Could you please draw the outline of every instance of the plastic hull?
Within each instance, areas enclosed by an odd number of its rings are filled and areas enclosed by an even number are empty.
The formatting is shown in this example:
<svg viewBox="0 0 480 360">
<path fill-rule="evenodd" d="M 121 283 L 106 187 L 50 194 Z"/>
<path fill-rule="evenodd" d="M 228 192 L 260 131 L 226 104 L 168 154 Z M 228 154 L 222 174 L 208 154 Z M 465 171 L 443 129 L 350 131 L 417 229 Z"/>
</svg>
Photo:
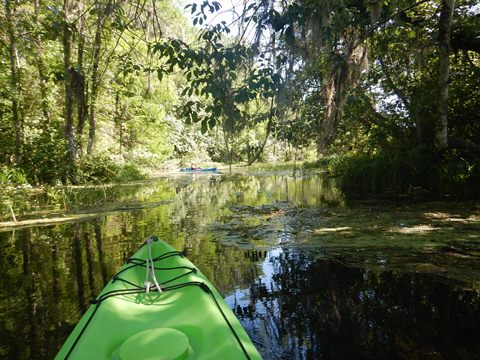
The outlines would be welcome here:
<svg viewBox="0 0 480 360">
<path fill-rule="evenodd" d="M 160 293 L 153 288 L 146 294 L 144 285 L 146 274 L 145 260 L 148 255 L 148 244 L 144 244 L 136 254 L 127 262 L 107 285 L 81 319 L 57 355 L 56 359 L 185 359 L 262 359 L 238 320 L 223 300 L 221 296 L 201 272 L 197 270 L 191 262 L 159 239 L 151 244 L 150 250 L 154 259 L 156 277 L 164 291 Z"/>
</svg>

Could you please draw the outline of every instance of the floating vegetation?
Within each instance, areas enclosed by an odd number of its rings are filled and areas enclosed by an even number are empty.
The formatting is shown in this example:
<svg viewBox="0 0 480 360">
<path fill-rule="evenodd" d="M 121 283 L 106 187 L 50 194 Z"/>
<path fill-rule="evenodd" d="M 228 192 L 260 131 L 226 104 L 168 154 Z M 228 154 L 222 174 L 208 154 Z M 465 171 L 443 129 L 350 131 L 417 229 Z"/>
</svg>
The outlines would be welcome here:
<svg viewBox="0 0 480 360">
<path fill-rule="evenodd" d="M 234 205 L 229 208 L 229 214 L 211 225 L 210 230 L 214 233 L 219 233 L 215 237 L 220 243 L 248 248 L 259 248 L 272 249 L 279 246 L 321 252 L 322 257 L 334 258 L 352 265 L 365 267 L 430 273 L 447 278 L 467 281 L 471 285 L 480 279 L 480 211 L 476 204 L 467 205 L 437 202 L 419 204 L 408 202 L 387 206 L 383 202 L 374 203 L 370 200 L 364 203 L 360 201 L 350 207 L 323 208 L 290 206 L 287 202 L 275 202 L 258 206 Z M 450 208 L 449 212 L 439 209 Z"/>
</svg>

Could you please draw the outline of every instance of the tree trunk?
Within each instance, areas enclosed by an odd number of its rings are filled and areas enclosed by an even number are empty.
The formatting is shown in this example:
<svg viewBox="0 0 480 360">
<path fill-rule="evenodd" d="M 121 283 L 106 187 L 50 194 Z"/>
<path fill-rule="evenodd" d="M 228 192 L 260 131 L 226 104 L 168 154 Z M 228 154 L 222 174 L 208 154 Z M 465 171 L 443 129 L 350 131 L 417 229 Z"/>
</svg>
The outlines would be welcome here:
<svg viewBox="0 0 480 360">
<path fill-rule="evenodd" d="M 250 158 L 247 164 L 247 166 L 249 166 L 253 164 L 254 162 L 258 160 L 263 152 L 266 145 L 267 141 L 269 137 L 271 125 L 271 121 L 269 121 L 269 122 L 267 125 L 267 131 L 263 142 L 261 146 L 251 159 Z"/>
<path fill-rule="evenodd" d="M 270 111 L 265 137 L 263 142 L 261 146 L 258 150 L 256 154 L 248 161 L 247 166 L 249 166 L 259 159 L 260 156 L 263 152 L 269 136 L 272 126 L 274 113 L 273 108 L 275 101 L 274 103 L 274 98 L 272 98 L 270 106 Z"/>
<path fill-rule="evenodd" d="M 119 134 L 119 154 L 122 155 L 123 149 L 123 110 L 120 110 L 120 90 L 116 90 L 115 101 L 115 124 L 118 130 Z"/>
<path fill-rule="evenodd" d="M 454 6 L 454 0 L 442 0 L 441 12 L 439 22 L 439 64 L 438 87 L 438 116 L 435 125 L 434 143 L 436 148 L 440 150 L 446 149 L 448 145 L 448 95 L 449 73 L 450 40 L 452 23 Z"/>
<path fill-rule="evenodd" d="M 339 60 L 333 65 L 328 77 L 324 92 L 325 102 L 326 108 L 324 116 L 321 120 L 319 131 L 317 137 L 317 154 L 322 155 L 327 153 L 336 136 L 336 130 L 341 119 L 347 98 L 349 88 L 357 83 L 361 75 L 362 70 L 367 66 L 367 49 L 361 45 L 355 46 L 355 36 L 352 35 L 343 58 Z"/>
<path fill-rule="evenodd" d="M 34 21 L 36 28 L 35 35 L 36 60 L 37 69 L 39 78 L 40 93 L 41 99 L 41 104 L 42 112 L 44 119 L 42 128 L 44 133 L 48 132 L 48 128 L 50 123 L 50 115 L 47 96 L 48 96 L 47 83 L 48 77 L 44 74 L 46 74 L 45 65 L 43 54 L 43 44 L 41 38 L 39 34 L 39 30 L 41 26 L 39 18 L 40 18 L 40 10 L 41 0 L 33 0 L 34 10 Z"/>
<path fill-rule="evenodd" d="M 71 63 L 72 42 L 71 19 L 74 0 L 64 0 L 64 4 L 65 22 L 63 30 L 63 39 L 64 65 L 65 106 L 64 112 L 65 124 L 65 130 L 67 141 L 67 150 L 69 161 L 69 168 L 67 173 L 70 179 L 75 183 L 76 179 L 75 173 L 76 171 L 76 143 L 74 131 L 73 116 L 73 102 L 74 98 L 73 79 L 73 70 Z"/>
<path fill-rule="evenodd" d="M 225 148 L 227 152 L 228 161 L 229 165 L 229 171 L 230 175 L 232 171 L 232 161 L 231 138 L 229 135 L 231 134 L 229 129 L 227 129 L 227 125 L 226 124 L 227 120 L 225 120 L 222 125 L 224 140 Z"/>
<path fill-rule="evenodd" d="M 89 115 L 88 119 L 89 123 L 89 136 L 87 150 L 87 154 L 92 154 L 94 149 L 96 125 L 96 105 L 100 83 L 99 74 L 99 69 L 102 41 L 102 30 L 105 22 L 111 11 L 112 1 L 109 0 L 103 10 L 98 2 L 96 29 L 93 50 L 92 70 L 90 83 L 91 85 L 89 111 Z"/>
<path fill-rule="evenodd" d="M 345 90 L 347 73 L 346 64 L 336 64 L 333 68 L 328 77 L 324 95 L 326 107 L 324 116 L 321 123 L 317 139 L 317 150 L 319 154 L 326 154 L 336 135 L 336 127 L 340 118 L 345 96 Z"/>
<path fill-rule="evenodd" d="M 87 92 L 84 69 L 84 59 L 85 37 L 83 33 L 83 21 L 82 17 L 79 17 L 77 26 L 78 30 L 78 38 L 77 61 L 77 68 L 76 75 L 77 79 L 75 88 L 77 104 L 77 143 L 79 156 L 83 156 L 83 143 L 82 141 L 86 118 L 88 109 L 86 95 Z M 83 12 L 84 3 L 78 1 L 79 11 Z"/>
<path fill-rule="evenodd" d="M 11 104 L 12 117 L 15 134 L 15 163 L 20 165 L 23 161 L 22 155 L 23 139 L 23 132 L 20 120 L 19 111 L 19 104 L 18 69 L 17 56 L 16 39 L 14 20 L 14 14 L 16 6 L 16 1 L 6 0 L 4 2 L 5 10 L 6 24 L 9 43 L 8 47 L 9 53 L 10 70 L 11 100 L 12 106 Z"/>
</svg>

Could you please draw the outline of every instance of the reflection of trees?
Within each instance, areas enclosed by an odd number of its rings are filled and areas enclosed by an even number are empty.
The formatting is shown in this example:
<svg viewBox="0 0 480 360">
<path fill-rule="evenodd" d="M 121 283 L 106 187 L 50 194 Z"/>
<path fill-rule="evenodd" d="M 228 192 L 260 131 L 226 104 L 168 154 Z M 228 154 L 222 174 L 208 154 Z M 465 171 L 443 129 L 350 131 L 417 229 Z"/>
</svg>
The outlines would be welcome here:
<svg viewBox="0 0 480 360">
<path fill-rule="evenodd" d="M 289 251 L 273 256 L 257 249 L 250 243 L 248 252 L 236 246 L 227 246 L 222 231 L 214 231 L 212 224 L 216 221 L 231 226 L 235 211 L 232 207 L 259 210 L 236 216 L 241 227 L 252 219 L 275 230 L 290 227 L 292 231 L 310 227 L 309 219 L 315 222 L 327 206 L 341 202 L 341 198 L 328 181 L 313 177 L 288 178 L 282 175 L 268 176 L 238 176 L 215 181 L 197 179 L 183 184 L 169 180 L 158 186 L 148 186 L 144 192 L 138 191 L 144 201 L 163 199 L 168 195 L 171 202 L 147 209 L 115 213 L 92 221 L 20 230 L 13 233 L 0 233 L 0 269 L 2 276 L 0 287 L 2 314 L 0 321 L 0 358 L 27 359 L 34 350 L 40 358 L 52 358 L 81 316 L 87 304 L 148 235 L 157 234 L 179 250 L 187 249 L 191 260 L 214 284 L 222 294 L 237 294 L 245 289 L 241 296 L 232 295 L 235 310 L 250 333 L 262 338 L 267 358 L 426 358 L 430 355 L 447 358 L 467 358 L 480 352 L 480 345 L 475 344 L 479 335 L 479 294 L 437 282 L 423 275 L 368 271 L 325 260 L 314 260 L 299 252 Z M 279 225 L 275 221 L 265 224 L 261 213 L 277 206 L 288 207 Z M 273 274 L 263 271 L 271 261 Z M 251 239 L 236 233 L 240 240 L 246 242 Z"/>
<path fill-rule="evenodd" d="M 85 223 L 71 226 L 48 227 L 22 230 L 12 234 L 0 234 L 0 258 L 4 259 L 0 264 L 2 279 L 0 283 L 1 304 L 0 333 L 0 358 L 11 359 L 52 359 L 65 339 L 78 321 L 90 298 L 91 289 L 96 283 L 105 286 L 101 269 L 106 269 L 105 261 L 114 263 L 113 268 L 118 269 L 118 253 L 105 255 L 102 259 L 102 264 L 98 263 L 100 257 L 95 253 L 100 243 L 94 244 L 100 237 L 89 233 L 90 229 Z M 113 274 L 105 274 L 109 278 Z"/>
<path fill-rule="evenodd" d="M 90 238 L 90 234 L 89 232 L 85 232 L 84 237 L 86 252 L 86 257 L 88 268 L 88 280 L 90 292 L 91 297 L 95 297 L 97 293 L 95 286 L 94 271 L 95 271 L 93 261 L 94 261 L 93 257 L 93 253 L 92 244 Z"/>
<path fill-rule="evenodd" d="M 237 313 L 256 335 L 263 332 L 264 354 L 267 358 L 326 358 L 339 359 L 348 358 L 421 359 L 436 353 L 441 358 L 475 358 L 480 350 L 477 340 L 480 335 L 478 325 L 480 318 L 480 294 L 472 290 L 463 290 L 450 285 L 436 282 L 425 275 L 389 272 L 373 273 L 357 268 L 347 267 L 333 261 L 323 260 L 311 261 L 299 252 L 286 251 L 279 256 L 272 258 L 274 274 L 262 282 L 253 284 L 250 289 L 251 312 L 237 309 Z"/>
<path fill-rule="evenodd" d="M 37 352 L 36 346 L 37 344 L 37 326 L 36 311 L 37 305 L 35 297 L 35 292 L 36 292 L 34 275 L 31 266 L 32 255 L 31 236 L 31 231 L 23 231 L 21 240 L 22 246 L 23 268 L 24 280 L 23 288 L 25 292 L 25 296 L 27 301 L 27 317 L 30 335 L 32 336 L 29 343 L 30 347 L 30 356 L 34 357 Z"/>
<path fill-rule="evenodd" d="M 159 208 L 157 212 L 138 211 L 131 214 L 124 213 L 91 223 L 86 222 L 49 227 L 42 227 L 23 230 L 13 233 L 0 233 L 0 243 L 5 245 L 0 248 L 0 269 L 3 275 L 0 284 L 1 303 L 0 334 L 0 357 L 8 359 L 52 359 L 81 316 L 90 301 L 124 262 L 125 258 L 131 255 L 145 236 L 155 232 L 155 222 L 167 213 L 165 208 Z M 262 257 L 262 253 L 246 255 L 239 249 L 219 246 L 200 234 L 193 238 L 193 245 L 189 258 L 217 284 L 220 291 L 227 293 L 237 285 L 246 286 L 258 276 L 255 265 Z M 183 244 L 174 236 L 183 230 L 172 225 L 168 240 L 182 250 Z M 204 225 L 192 222 L 191 235 L 197 228 Z"/>
<path fill-rule="evenodd" d="M 95 238 L 97 246 L 98 255 L 101 271 L 102 279 L 102 283 L 105 284 L 107 283 L 109 279 L 108 277 L 107 270 L 105 262 L 104 252 L 103 247 L 102 232 L 99 219 L 98 220 L 94 222 L 94 230 Z"/>
<path fill-rule="evenodd" d="M 209 278 L 222 293 L 229 294 L 236 287 L 247 287 L 263 274 L 258 265 L 267 254 L 253 250 L 246 252 L 236 247 L 223 245 L 217 234 L 211 232 L 210 224 L 230 212 L 230 206 L 240 203 L 251 206 L 257 206 L 285 199 L 284 186 L 286 178 L 288 182 L 304 183 L 302 192 L 297 184 L 290 187 L 288 196 L 301 202 L 304 197 L 318 198 L 315 192 L 316 179 L 288 178 L 282 175 L 268 176 L 240 176 L 212 181 L 208 178 L 185 182 L 169 179 L 142 185 L 102 189 L 98 188 L 66 191 L 65 195 L 69 210 L 83 208 L 95 203 L 103 207 L 107 201 L 127 203 L 169 200 L 173 202 L 142 210 L 114 213 L 100 219 L 73 224 L 66 224 L 44 227 L 35 227 L 10 233 L 0 233 L 0 258 L 4 259 L 0 266 L 3 275 L 0 290 L 3 316 L 0 320 L 0 357 L 11 358 L 29 358 L 34 350 L 37 358 L 52 358 L 81 316 L 91 298 L 100 290 L 113 274 L 138 247 L 139 243 L 149 235 L 154 233 L 158 234 L 179 250 L 188 249 L 190 258 Z M 40 208 L 51 200 L 39 195 L 33 202 Z"/>
<path fill-rule="evenodd" d="M 82 259 L 81 238 L 81 230 L 79 225 L 75 225 L 74 235 L 72 240 L 73 242 L 72 246 L 73 252 L 74 265 L 75 273 L 76 285 L 77 297 L 79 309 L 83 312 L 86 310 L 85 297 L 85 284 L 83 274 L 83 263 Z"/>
</svg>

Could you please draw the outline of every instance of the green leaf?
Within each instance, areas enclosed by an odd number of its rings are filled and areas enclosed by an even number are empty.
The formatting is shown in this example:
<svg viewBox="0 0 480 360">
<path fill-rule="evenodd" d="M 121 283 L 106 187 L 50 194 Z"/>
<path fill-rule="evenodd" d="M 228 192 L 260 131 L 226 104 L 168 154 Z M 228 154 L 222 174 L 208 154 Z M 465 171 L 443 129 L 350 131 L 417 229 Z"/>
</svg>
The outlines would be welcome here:
<svg viewBox="0 0 480 360">
<path fill-rule="evenodd" d="M 202 134 L 205 134 L 208 130 L 208 125 L 206 120 L 204 120 L 203 122 L 202 120 L 201 129 Z"/>
<path fill-rule="evenodd" d="M 191 114 L 191 115 L 193 122 L 197 123 L 200 119 L 197 112 L 196 111 L 192 111 Z"/>
<path fill-rule="evenodd" d="M 208 119 L 208 124 L 211 130 L 212 129 L 216 126 L 216 118 L 214 117 L 210 117 L 209 121 Z"/>
</svg>

